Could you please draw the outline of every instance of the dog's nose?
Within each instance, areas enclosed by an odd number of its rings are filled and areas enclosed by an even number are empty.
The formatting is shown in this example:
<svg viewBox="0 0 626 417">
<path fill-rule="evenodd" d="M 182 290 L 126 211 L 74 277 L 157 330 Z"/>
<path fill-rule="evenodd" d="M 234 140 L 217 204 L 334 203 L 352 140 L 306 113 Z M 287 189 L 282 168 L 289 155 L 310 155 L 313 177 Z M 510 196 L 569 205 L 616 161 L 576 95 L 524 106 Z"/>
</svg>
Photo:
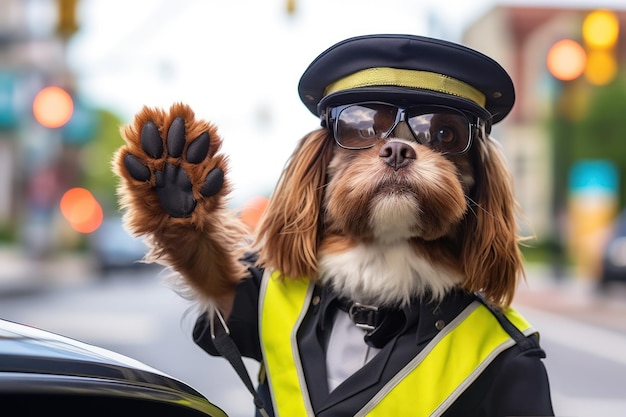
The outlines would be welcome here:
<svg viewBox="0 0 626 417">
<path fill-rule="evenodd" d="M 415 160 L 417 156 L 413 148 L 409 145 L 403 142 L 395 141 L 387 141 L 381 148 L 378 155 L 390 166 L 395 170 L 397 170 L 409 164 L 411 160 Z"/>
</svg>

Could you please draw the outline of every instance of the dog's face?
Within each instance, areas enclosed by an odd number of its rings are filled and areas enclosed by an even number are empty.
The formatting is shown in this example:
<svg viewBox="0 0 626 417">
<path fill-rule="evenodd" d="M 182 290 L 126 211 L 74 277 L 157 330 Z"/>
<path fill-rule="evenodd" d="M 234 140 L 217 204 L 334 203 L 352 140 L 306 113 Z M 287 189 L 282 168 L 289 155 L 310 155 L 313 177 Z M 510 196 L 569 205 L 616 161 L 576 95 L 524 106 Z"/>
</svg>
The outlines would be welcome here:
<svg viewBox="0 0 626 417">
<path fill-rule="evenodd" d="M 417 142 L 406 123 L 401 122 L 395 128 L 390 137 L 378 140 L 373 147 L 366 149 L 345 149 L 336 145 L 327 170 L 327 183 L 323 199 L 322 214 L 324 235 L 320 249 L 320 277 L 346 296 L 363 302 L 381 305 L 406 303 L 412 298 L 427 294 L 438 299 L 462 280 L 458 260 L 458 247 L 459 229 L 467 213 L 471 190 L 475 184 L 471 153 L 449 156 Z"/>
<path fill-rule="evenodd" d="M 379 141 L 372 149 L 350 150 L 336 146 L 334 155 L 328 167 L 328 182 L 325 192 L 323 209 L 324 228 L 328 234 L 337 234 L 370 243 L 392 244 L 410 239 L 430 241 L 452 235 L 467 210 L 467 197 L 474 183 L 472 167 L 467 154 L 449 158 L 407 137 L 396 136 Z"/>
<path fill-rule="evenodd" d="M 332 128 L 319 129 L 304 137 L 294 153 L 271 200 L 259 230 L 260 260 L 266 267 L 278 269 L 291 279 L 305 276 L 333 286 L 336 291 L 356 301 L 378 305 L 401 305 L 423 297 L 441 299 L 451 288 L 460 286 L 468 291 L 481 291 L 496 305 L 505 306 L 510 303 L 522 267 L 516 227 L 516 206 L 508 173 L 496 143 L 483 132 L 465 153 L 447 154 L 417 140 L 407 124 L 401 120 L 390 134 L 363 149 L 347 149 L 335 142 Z"/>
</svg>

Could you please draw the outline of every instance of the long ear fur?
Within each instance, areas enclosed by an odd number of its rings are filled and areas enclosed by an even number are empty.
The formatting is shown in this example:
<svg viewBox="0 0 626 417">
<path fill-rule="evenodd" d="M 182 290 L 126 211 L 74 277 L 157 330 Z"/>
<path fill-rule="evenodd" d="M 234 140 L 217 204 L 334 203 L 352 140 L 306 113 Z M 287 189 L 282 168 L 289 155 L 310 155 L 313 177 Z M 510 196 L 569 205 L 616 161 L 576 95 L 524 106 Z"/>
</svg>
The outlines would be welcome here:
<svg viewBox="0 0 626 417">
<path fill-rule="evenodd" d="M 469 201 L 471 212 L 467 214 L 466 228 L 462 244 L 461 264 L 464 269 L 466 280 L 463 285 L 469 292 L 482 291 L 490 302 L 502 308 L 509 306 L 512 301 L 519 277 L 524 277 L 523 263 L 519 244 L 521 240 L 517 227 L 517 218 L 519 207 L 514 197 L 512 176 L 507 168 L 499 146 L 494 140 L 485 135 L 486 139 L 481 139 L 474 142 L 478 149 L 474 162 L 476 183 L 473 197 L 474 201 Z"/>
<path fill-rule="evenodd" d="M 260 222 L 255 246 L 259 248 L 259 261 L 263 266 L 281 271 L 281 275 L 296 279 L 304 276 L 315 279 L 317 271 L 317 249 L 319 241 L 320 211 L 326 179 L 326 169 L 333 154 L 333 141 L 327 129 L 320 129 L 310 133 L 301 140 L 285 168 Z"/>
</svg>

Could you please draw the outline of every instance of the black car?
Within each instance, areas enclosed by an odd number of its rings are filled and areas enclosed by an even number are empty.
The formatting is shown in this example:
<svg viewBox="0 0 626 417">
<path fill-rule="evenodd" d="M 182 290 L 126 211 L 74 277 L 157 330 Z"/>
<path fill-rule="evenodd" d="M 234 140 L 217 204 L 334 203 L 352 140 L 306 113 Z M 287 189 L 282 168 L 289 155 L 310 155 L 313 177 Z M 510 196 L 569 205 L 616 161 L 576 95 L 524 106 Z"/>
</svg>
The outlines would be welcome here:
<svg viewBox="0 0 626 417">
<path fill-rule="evenodd" d="M 52 333 L 17 323 L 0 319 L 0 402 L 4 415 L 37 416 L 49 415 L 71 417 L 85 416 L 132 417 L 142 416 L 195 417 L 228 417 L 223 411 L 211 403 L 201 394 L 186 384 L 142 363 L 117 353 Z"/>
<path fill-rule="evenodd" d="M 122 269 L 151 268 L 153 265 L 140 262 L 148 251 L 148 246 L 145 244 L 143 239 L 132 235 L 125 229 L 121 218 L 116 216 L 113 216 L 105 218 L 99 228 L 90 234 L 90 244 L 95 260 L 96 266 L 104 279 L 109 273 Z"/>
</svg>

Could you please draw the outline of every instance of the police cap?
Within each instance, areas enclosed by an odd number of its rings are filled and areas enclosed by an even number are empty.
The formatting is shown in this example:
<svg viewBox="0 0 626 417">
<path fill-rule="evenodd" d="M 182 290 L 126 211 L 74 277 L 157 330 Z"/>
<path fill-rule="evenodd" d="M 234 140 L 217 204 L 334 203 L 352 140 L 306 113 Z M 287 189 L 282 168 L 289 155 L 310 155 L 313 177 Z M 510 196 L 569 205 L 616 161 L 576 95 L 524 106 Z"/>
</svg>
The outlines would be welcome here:
<svg viewBox="0 0 626 417">
<path fill-rule="evenodd" d="M 500 121 L 510 112 L 515 100 L 514 86 L 507 72 L 495 61 L 482 53 L 458 44 L 438 39 L 404 34 L 382 34 L 353 37 L 335 44 L 319 55 L 309 66 L 301 77 L 298 88 L 300 98 L 308 109 L 316 116 L 322 116 L 329 106 L 362 101 L 383 101 L 398 104 L 440 104 L 471 111 L 484 119 L 488 127 Z"/>
</svg>

